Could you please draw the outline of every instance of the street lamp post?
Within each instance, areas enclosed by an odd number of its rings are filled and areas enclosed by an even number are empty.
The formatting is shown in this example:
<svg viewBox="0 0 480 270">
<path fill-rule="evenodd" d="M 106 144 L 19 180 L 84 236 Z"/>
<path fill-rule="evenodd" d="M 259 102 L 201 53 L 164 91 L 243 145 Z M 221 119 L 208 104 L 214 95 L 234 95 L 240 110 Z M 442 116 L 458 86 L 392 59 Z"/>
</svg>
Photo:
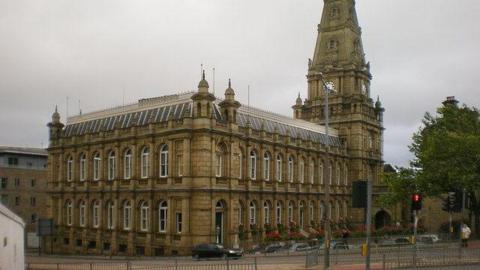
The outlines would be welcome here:
<svg viewBox="0 0 480 270">
<path fill-rule="evenodd" d="M 325 186 L 325 200 L 327 205 L 326 209 L 325 228 L 325 239 L 324 266 L 324 270 L 330 270 L 330 253 L 331 235 L 330 218 L 331 214 L 330 195 L 330 180 L 332 172 L 331 171 L 331 166 L 326 166 L 329 170 L 328 175 L 328 179 L 324 180 Z M 334 86 L 332 82 L 325 82 L 322 73 L 320 73 L 320 78 L 324 88 L 325 92 L 325 105 L 324 109 L 325 121 L 325 132 L 327 140 L 326 147 L 326 152 L 325 154 L 327 162 L 329 162 L 328 160 L 330 143 L 329 134 L 329 93 L 334 91 Z"/>
</svg>

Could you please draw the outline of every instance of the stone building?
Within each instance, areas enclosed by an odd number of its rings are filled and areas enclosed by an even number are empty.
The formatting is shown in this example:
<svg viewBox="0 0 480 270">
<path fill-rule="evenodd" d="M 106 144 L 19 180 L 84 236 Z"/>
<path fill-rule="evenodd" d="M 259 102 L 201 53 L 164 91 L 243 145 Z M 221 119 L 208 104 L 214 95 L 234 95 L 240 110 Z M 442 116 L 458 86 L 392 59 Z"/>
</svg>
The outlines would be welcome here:
<svg viewBox="0 0 480 270">
<path fill-rule="evenodd" d="M 28 238 L 28 246 L 33 247 L 38 245 L 38 241 L 36 235 L 37 222 L 39 218 L 44 218 L 48 217 L 48 212 L 46 206 L 48 201 L 47 186 L 47 160 L 48 154 L 45 149 L 36 148 L 16 147 L 0 146 L 0 192 L 1 202 L 24 220 L 26 224 L 25 228 Z"/>
<path fill-rule="evenodd" d="M 350 209 L 351 180 L 369 177 L 378 179 L 378 166 L 381 162 L 381 116 L 383 111 L 379 103 L 374 107 L 368 91 L 361 88 L 371 80 L 367 65 L 349 50 L 352 44 L 342 46 L 344 36 L 355 35 L 358 44 L 360 37 L 353 0 L 326 1 L 322 24 L 338 17 L 342 23 L 333 27 L 347 33 L 336 41 L 337 54 L 329 55 L 327 59 L 343 59 L 329 63 L 324 73 L 325 78 L 339 84 L 339 92 L 333 96 L 332 127 L 327 137 L 322 115 L 317 113 L 323 105 L 318 83 L 323 66 L 323 47 L 330 49 L 331 44 L 323 38 L 331 28 L 319 26 L 319 39 L 314 59 L 309 66 L 309 98 L 304 103 L 299 99 L 294 107 L 296 119 L 245 106 L 237 102 L 230 81 L 223 100 L 217 98 L 211 93 L 204 75 L 195 92 L 139 100 L 136 104 L 70 117 L 65 126 L 61 123 L 59 113 L 55 112 L 49 125 L 50 133 L 49 162 L 51 185 L 52 213 L 56 226 L 54 252 L 152 255 L 173 254 L 189 254 L 193 245 L 206 242 L 216 242 L 232 247 L 251 244 L 261 237 L 266 226 L 289 226 L 294 223 L 306 232 L 310 226 L 317 227 L 327 218 L 338 224 L 347 219 L 359 220 L 361 215 Z M 324 194 L 327 184 L 331 193 L 330 201 L 325 201 Z"/>
</svg>

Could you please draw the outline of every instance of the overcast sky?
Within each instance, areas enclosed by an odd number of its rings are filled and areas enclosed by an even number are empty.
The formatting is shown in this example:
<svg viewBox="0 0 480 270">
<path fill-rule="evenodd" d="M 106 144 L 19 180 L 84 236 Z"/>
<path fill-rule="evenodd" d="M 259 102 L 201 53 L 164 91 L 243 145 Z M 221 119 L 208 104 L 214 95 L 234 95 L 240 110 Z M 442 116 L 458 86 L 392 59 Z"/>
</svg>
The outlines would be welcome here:
<svg viewBox="0 0 480 270">
<path fill-rule="evenodd" d="M 83 113 L 134 102 L 142 98 L 195 90 L 199 80 L 200 64 L 204 64 L 209 82 L 212 87 L 212 67 L 216 69 L 216 95 L 222 96 L 230 76 L 240 102 L 247 102 L 247 85 L 251 85 L 251 105 L 290 116 L 298 92 L 306 96 L 307 59 L 312 57 L 323 4 L 323 0 L 154 0 L 150 1 L 96 0 L 14 0 L 0 0 L 0 145 L 39 146 L 48 144 L 47 124 L 57 103 L 64 122 L 66 114 L 66 97 L 69 96 L 69 115 L 78 114 L 80 105 Z M 385 161 L 406 166 L 411 158 L 408 148 L 412 133 L 417 130 L 425 111 L 434 111 L 447 96 L 452 95 L 472 106 L 479 107 L 480 59 L 480 0 L 357 0 L 357 10 L 363 33 L 364 48 L 373 73 L 372 96 L 379 95 L 385 108 Z"/>
</svg>

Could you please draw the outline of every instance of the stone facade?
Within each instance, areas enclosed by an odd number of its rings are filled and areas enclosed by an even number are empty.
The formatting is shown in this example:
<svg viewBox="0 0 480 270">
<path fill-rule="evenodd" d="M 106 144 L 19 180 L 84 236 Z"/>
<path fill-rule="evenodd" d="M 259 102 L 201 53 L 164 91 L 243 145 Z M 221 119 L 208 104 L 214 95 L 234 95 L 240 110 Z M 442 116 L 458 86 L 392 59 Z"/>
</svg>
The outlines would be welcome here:
<svg viewBox="0 0 480 270">
<path fill-rule="evenodd" d="M 209 92 L 209 86 L 203 75 L 196 92 L 141 100 L 136 104 L 69 118 L 65 127 L 60 121 L 60 115 L 55 111 L 49 124 L 50 133 L 49 162 L 51 184 L 52 214 L 58 231 L 53 240 L 54 252 L 139 255 L 188 254 L 195 244 L 217 242 L 229 247 L 247 246 L 260 240 L 266 226 L 288 226 L 295 223 L 304 231 L 319 227 L 327 217 L 335 224 L 347 220 L 360 220 L 361 214 L 350 209 L 351 181 L 363 177 L 378 178 L 377 164 L 381 162 L 381 149 L 377 143 L 375 156 L 365 156 L 366 150 L 359 146 L 367 131 L 376 132 L 375 142 L 381 141 L 380 110 L 373 110 L 370 98 L 358 95 L 360 107 L 334 116 L 336 129 L 327 129 L 319 124 L 322 120 L 311 117 L 312 105 L 300 104 L 301 118 L 308 120 L 294 119 L 241 105 L 236 99 L 230 81 L 223 100 L 218 99 Z M 325 200 L 324 192 L 328 185 L 331 194 L 329 202 Z M 320 105 L 321 98 L 311 98 Z M 309 86 L 313 76 L 309 70 Z"/>
</svg>

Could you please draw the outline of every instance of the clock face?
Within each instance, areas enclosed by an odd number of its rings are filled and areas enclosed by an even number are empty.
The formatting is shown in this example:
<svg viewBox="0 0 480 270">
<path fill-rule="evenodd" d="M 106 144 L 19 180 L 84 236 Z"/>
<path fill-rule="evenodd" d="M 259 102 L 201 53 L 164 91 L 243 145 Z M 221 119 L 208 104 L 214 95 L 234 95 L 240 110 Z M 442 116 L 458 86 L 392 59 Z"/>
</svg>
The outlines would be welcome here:
<svg viewBox="0 0 480 270">
<path fill-rule="evenodd" d="M 330 92 L 334 91 L 334 83 L 330 81 L 328 82 L 326 82 L 325 85 L 328 91 Z"/>
</svg>

